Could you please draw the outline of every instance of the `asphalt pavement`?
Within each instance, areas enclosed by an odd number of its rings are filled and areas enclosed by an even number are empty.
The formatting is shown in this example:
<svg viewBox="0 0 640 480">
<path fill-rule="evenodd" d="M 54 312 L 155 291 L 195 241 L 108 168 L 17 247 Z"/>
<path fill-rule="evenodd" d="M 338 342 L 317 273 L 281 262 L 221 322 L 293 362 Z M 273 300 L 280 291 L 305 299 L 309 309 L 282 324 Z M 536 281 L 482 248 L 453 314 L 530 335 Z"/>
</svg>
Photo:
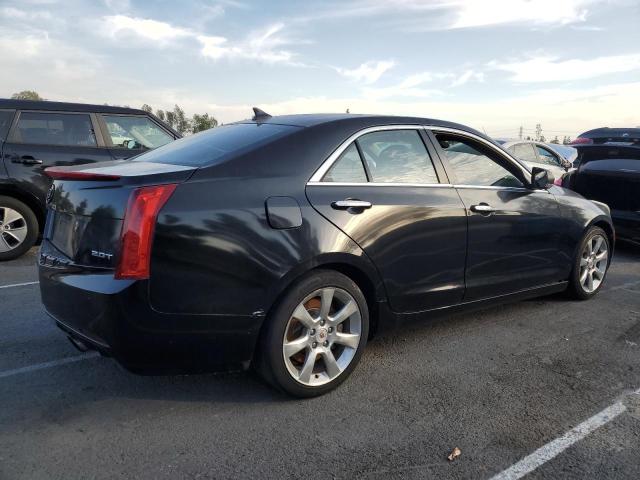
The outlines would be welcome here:
<svg viewBox="0 0 640 480">
<path fill-rule="evenodd" d="M 339 389 L 323 397 L 309 400 L 292 400 L 270 389 L 251 373 L 144 377 L 125 372 L 111 359 L 79 354 L 45 314 L 39 300 L 34 250 L 19 260 L 0 264 L 0 479 L 170 479 L 265 478 L 464 479 L 521 478 L 640 479 L 640 249 L 619 245 L 604 288 L 595 299 L 585 302 L 570 301 L 559 295 L 506 305 L 417 325 L 372 340 L 356 371 Z M 461 455 L 450 462 L 447 457 L 456 446 Z"/>
</svg>

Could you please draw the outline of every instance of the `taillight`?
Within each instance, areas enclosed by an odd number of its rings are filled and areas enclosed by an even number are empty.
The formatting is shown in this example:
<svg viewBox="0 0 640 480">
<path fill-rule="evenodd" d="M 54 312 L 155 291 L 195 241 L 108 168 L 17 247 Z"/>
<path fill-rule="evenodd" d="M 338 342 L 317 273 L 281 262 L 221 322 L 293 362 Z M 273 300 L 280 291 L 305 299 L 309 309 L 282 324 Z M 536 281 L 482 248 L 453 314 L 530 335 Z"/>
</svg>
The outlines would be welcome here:
<svg viewBox="0 0 640 480">
<path fill-rule="evenodd" d="M 176 188 L 176 184 L 161 185 L 138 188 L 131 193 L 125 214 L 121 239 L 121 248 L 119 260 L 114 277 L 120 279 L 144 279 L 149 278 L 151 249 L 154 230 L 158 213 Z"/>
<path fill-rule="evenodd" d="M 576 137 L 572 142 L 571 140 L 570 145 L 576 145 L 593 144 L 593 140 L 589 138 L 581 137 Z"/>
<path fill-rule="evenodd" d="M 112 181 L 120 179 L 120 175 L 104 174 L 90 171 L 72 171 L 66 170 L 66 167 L 49 167 L 44 170 L 46 175 L 55 180 L 68 180 L 91 181 Z"/>
</svg>

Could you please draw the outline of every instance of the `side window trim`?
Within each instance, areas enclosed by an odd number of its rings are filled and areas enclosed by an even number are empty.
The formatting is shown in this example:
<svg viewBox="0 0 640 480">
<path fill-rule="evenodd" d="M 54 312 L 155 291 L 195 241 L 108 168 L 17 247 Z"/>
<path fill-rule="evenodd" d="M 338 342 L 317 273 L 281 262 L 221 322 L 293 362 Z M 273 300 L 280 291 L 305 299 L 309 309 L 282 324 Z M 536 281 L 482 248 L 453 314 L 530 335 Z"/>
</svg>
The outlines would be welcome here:
<svg viewBox="0 0 640 480">
<path fill-rule="evenodd" d="M 103 148 L 104 145 L 101 145 L 99 139 L 99 135 L 93 112 L 64 111 L 54 110 L 37 110 L 19 109 L 15 111 L 14 118 L 6 138 L 6 143 L 13 143 L 21 145 L 31 145 L 17 138 L 18 126 L 22 113 L 60 114 L 67 115 L 85 115 L 89 116 L 96 144 L 94 145 L 67 145 L 45 144 L 34 144 L 32 145 L 44 146 L 50 146 L 70 148 Z"/>
<path fill-rule="evenodd" d="M 366 185 L 371 186 L 396 186 L 417 187 L 421 186 L 452 187 L 448 182 L 447 173 L 442 164 L 427 130 L 424 125 L 384 125 L 375 127 L 368 127 L 353 134 L 337 147 L 312 175 L 306 184 L 311 185 L 330 185 L 337 186 L 341 185 L 346 186 Z M 439 183 L 394 183 L 372 182 L 370 172 L 359 145 L 357 141 L 360 137 L 369 133 L 392 130 L 415 130 L 418 134 L 426 149 L 436 172 Z M 367 183 L 360 183 L 328 182 L 322 181 L 325 175 L 342 154 L 352 143 L 356 144 L 368 181 Z"/>
<path fill-rule="evenodd" d="M 530 186 L 530 173 L 518 162 L 512 159 L 506 151 L 501 151 L 488 141 L 471 133 L 455 129 L 435 126 L 426 126 L 427 130 L 432 136 L 434 146 L 452 184 L 457 188 L 503 189 L 512 190 L 524 190 L 531 191 Z M 435 137 L 436 133 L 441 133 L 455 135 L 483 144 L 492 155 L 489 158 L 505 168 L 526 186 L 524 187 L 486 186 L 468 185 L 458 183 L 455 173 L 449 164 L 445 155 Z M 503 161 L 496 160 L 496 156 Z"/>
</svg>

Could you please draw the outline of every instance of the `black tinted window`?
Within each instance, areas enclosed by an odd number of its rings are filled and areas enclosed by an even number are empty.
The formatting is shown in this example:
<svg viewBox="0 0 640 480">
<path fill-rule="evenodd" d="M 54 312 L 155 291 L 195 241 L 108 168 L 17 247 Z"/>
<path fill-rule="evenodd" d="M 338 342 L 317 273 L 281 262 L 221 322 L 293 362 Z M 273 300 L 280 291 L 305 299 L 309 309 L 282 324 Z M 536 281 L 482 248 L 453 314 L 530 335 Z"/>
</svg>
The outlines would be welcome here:
<svg viewBox="0 0 640 480">
<path fill-rule="evenodd" d="M 484 147 L 478 142 L 461 136 L 446 134 L 436 134 L 437 139 L 449 163 L 455 174 L 457 184 L 466 185 L 491 186 L 524 187 L 523 183 L 514 175 L 497 161 L 489 157 Z"/>
<path fill-rule="evenodd" d="M 97 146 L 89 114 L 44 113 L 32 112 L 22 112 L 18 121 L 15 136 L 15 140 L 20 143 L 73 146 Z"/>
<path fill-rule="evenodd" d="M 133 161 L 145 161 L 190 166 L 208 166 L 223 160 L 229 153 L 238 153 L 244 150 L 266 144 L 298 129 L 298 127 L 269 124 L 250 124 L 232 124 L 214 128 L 199 133 L 167 144 L 136 157 Z"/>
<path fill-rule="evenodd" d="M 371 177 L 371 182 L 390 183 L 410 183 L 427 184 L 438 183 L 438 179 L 427 150 L 417 130 L 390 130 L 370 133 L 362 136 L 357 140 L 366 161 Z"/>
<path fill-rule="evenodd" d="M 14 116 L 15 111 L 3 110 L 5 111 L 0 111 L 0 141 L 5 140 L 7 134 Z"/>
<path fill-rule="evenodd" d="M 324 176 L 322 181 L 329 182 L 363 183 L 367 181 L 366 174 L 358 151 L 356 145 L 352 143 L 340 156 Z"/>
</svg>

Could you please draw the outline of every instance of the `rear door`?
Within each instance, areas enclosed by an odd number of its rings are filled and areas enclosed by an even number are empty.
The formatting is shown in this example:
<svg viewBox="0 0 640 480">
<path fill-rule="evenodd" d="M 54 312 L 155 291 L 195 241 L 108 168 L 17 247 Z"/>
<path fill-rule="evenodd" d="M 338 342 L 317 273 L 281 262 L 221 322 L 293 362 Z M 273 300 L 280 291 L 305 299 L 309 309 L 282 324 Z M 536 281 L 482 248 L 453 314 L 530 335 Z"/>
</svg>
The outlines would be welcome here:
<svg viewBox="0 0 640 480">
<path fill-rule="evenodd" d="M 166 144 L 176 139 L 175 135 L 164 128 L 149 117 L 142 115 L 129 115 L 99 114 L 99 120 L 104 138 L 113 159 L 125 159 Z"/>
<path fill-rule="evenodd" d="M 96 136 L 93 114 L 44 111 L 20 111 L 15 121 L 3 150 L 4 162 L 9 176 L 25 190 L 30 192 L 43 202 L 52 181 L 44 174 L 44 169 L 51 166 L 57 166 L 83 164 L 107 160 L 111 160 L 109 153 L 105 148 L 99 146 Z"/>
<path fill-rule="evenodd" d="M 400 127 L 379 127 L 365 130 L 345 142 L 313 176 L 306 189 L 309 200 L 317 210 L 359 244 L 376 266 L 383 280 L 392 309 L 399 312 L 414 312 L 459 303 L 464 295 L 464 274 L 466 247 L 466 220 L 464 207 L 456 191 L 449 183 L 441 164 L 434 157 L 433 148 L 421 129 L 415 126 Z"/>
<path fill-rule="evenodd" d="M 439 131 L 434 128 L 434 135 L 439 154 L 465 206 L 468 217 L 468 244 L 465 281 L 466 285 L 465 302 L 502 295 L 557 282 L 566 279 L 567 267 L 570 261 L 559 247 L 567 228 L 561 220 L 557 201 L 549 191 L 528 188 L 527 171 L 488 142 L 463 132 Z"/>
</svg>

